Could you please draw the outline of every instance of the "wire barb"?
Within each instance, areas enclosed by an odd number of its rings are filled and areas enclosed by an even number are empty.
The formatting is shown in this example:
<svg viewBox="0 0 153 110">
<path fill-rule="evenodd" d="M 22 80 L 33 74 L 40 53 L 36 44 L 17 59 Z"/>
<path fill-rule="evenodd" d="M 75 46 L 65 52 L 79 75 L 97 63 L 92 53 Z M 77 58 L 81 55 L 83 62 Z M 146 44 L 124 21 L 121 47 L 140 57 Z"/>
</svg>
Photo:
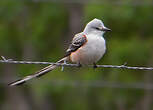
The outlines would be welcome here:
<svg viewBox="0 0 153 110">
<path fill-rule="evenodd" d="M 78 65 L 76 64 L 63 63 L 59 63 L 47 62 L 42 62 L 34 61 L 36 62 L 32 61 L 16 61 L 11 59 L 7 59 L 3 56 L 1 56 L 2 58 L 2 60 L 0 60 L 0 63 L 4 63 L 17 64 L 40 64 L 47 65 L 52 64 L 60 66 L 64 67 L 63 66 L 78 67 Z M 98 68 L 110 68 L 125 69 L 140 70 L 148 70 L 153 71 L 153 67 L 139 67 L 127 66 L 126 67 L 127 63 L 126 61 L 124 64 L 119 66 L 117 65 L 97 65 Z M 87 67 L 93 67 L 93 65 L 87 65 Z"/>
<path fill-rule="evenodd" d="M 7 59 L 3 56 L 0 57 L 5 61 L 11 61 L 13 59 Z"/>
</svg>

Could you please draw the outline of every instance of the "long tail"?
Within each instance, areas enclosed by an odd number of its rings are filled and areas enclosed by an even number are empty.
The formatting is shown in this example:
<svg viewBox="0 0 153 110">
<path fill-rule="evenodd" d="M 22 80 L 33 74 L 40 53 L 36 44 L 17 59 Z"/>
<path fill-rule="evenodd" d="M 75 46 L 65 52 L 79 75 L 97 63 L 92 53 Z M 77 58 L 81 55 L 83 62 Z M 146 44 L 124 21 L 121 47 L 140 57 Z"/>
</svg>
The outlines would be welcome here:
<svg viewBox="0 0 153 110">
<path fill-rule="evenodd" d="M 50 65 L 36 72 L 35 73 L 35 74 L 30 75 L 23 78 L 10 83 L 10 84 L 7 85 L 12 86 L 20 85 L 33 78 L 39 77 L 43 75 L 44 75 L 50 71 L 54 70 L 54 69 L 59 66 L 53 64 L 51 65 Z M 65 60 L 66 62 L 68 58 L 66 57 L 65 57 L 60 60 L 56 62 L 58 63 L 64 63 Z"/>
</svg>

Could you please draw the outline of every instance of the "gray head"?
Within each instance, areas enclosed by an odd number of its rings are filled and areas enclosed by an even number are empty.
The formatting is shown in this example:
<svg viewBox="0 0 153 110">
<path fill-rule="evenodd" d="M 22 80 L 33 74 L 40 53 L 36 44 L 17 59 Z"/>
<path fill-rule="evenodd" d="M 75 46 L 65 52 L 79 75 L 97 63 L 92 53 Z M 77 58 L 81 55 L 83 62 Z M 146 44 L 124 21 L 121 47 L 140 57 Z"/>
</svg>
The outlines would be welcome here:
<svg viewBox="0 0 153 110">
<path fill-rule="evenodd" d="M 93 33 L 103 35 L 106 31 L 110 31 L 112 30 L 104 26 L 103 22 L 101 20 L 94 18 L 96 19 L 94 19 L 87 24 L 83 32 L 86 34 L 88 34 Z"/>
</svg>

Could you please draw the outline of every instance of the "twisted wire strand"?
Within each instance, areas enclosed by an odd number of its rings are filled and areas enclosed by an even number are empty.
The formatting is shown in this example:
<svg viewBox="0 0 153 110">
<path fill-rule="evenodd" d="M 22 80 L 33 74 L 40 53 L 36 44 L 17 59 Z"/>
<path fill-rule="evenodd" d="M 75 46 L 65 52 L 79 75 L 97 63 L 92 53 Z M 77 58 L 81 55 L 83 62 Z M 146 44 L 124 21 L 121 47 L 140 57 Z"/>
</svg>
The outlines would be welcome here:
<svg viewBox="0 0 153 110">
<path fill-rule="evenodd" d="M 62 63 L 47 62 L 33 61 L 15 61 L 11 59 L 6 59 L 5 57 L 1 56 L 2 58 L 2 60 L 0 60 L 0 63 L 4 63 L 17 64 L 40 64 L 47 65 L 52 64 L 60 66 L 67 66 L 74 67 L 78 67 L 78 65 L 76 64 L 70 64 L 66 63 L 60 64 Z M 153 67 L 142 67 L 130 66 L 126 66 L 127 63 L 122 64 L 124 65 L 97 65 L 98 68 L 110 68 L 125 69 L 140 70 L 148 70 L 152 71 L 153 69 Z M 85 65 L 88 67 L 93 67 L 93 65 Z"/>
</svg>

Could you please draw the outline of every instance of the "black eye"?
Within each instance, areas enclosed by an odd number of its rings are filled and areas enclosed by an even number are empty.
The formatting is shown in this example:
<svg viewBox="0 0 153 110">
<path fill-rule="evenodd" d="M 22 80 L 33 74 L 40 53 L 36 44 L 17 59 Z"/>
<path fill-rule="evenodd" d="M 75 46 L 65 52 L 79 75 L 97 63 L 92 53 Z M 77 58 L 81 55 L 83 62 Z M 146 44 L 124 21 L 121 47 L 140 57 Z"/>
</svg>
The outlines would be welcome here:
<svg viewBox="0 0 153 110">
<path fill-rule="evenodd" d="M 100 30 L 98 27 L 95 27 L 95 29 Z"/>
</svg>

